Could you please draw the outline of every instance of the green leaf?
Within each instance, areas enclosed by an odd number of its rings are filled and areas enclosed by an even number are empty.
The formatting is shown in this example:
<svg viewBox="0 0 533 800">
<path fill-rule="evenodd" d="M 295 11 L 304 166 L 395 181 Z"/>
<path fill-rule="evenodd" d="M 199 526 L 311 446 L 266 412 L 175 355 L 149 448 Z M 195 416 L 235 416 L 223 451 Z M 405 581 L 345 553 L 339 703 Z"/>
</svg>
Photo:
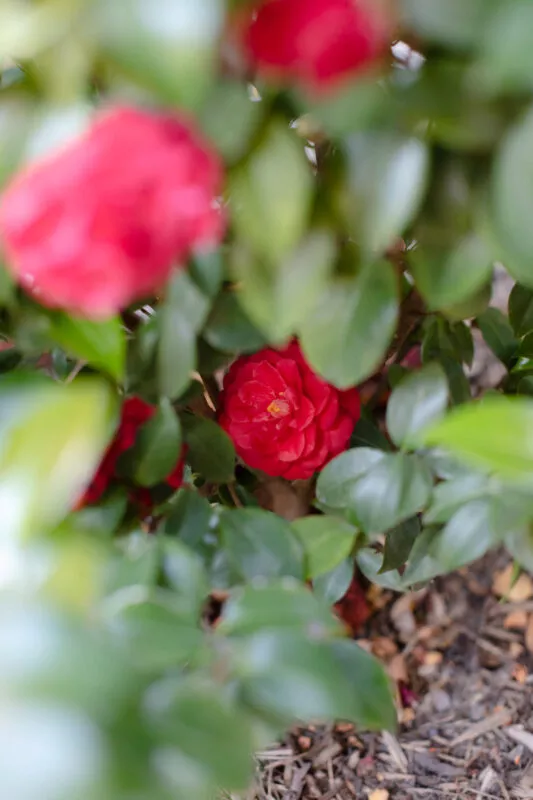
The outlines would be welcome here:
<svg viewBox="0 0 533 800">
<path fill-rule="evenodd" d="M 333 642 L 332 647 L 336 660 L 341 666 L 344 675 L 351 684 L 352 688 L 349 701 L 350 717 L 360 728 L 375 730 L 395 730 L 397 722 L 397 716 L 394 703 L 391 683 L 383 667 L 378 660 L 364 650 L 355 642 L 346 639 Z"/>
<path fill-rule="evenodd" d="M 263 335 L 252 323 L 239 302 L 239 294 L 233 291 L 224 291 L 219 296 L 213 306 L 203 335 L 207 342 L 213 347 L 224 351 L 244 353 L 249 352 L 256 352 L 266 346 L 267 343 Z"/>
<path fill-rule="evenodd" d="M 355 482 L 351 490 L 349 507 L 354 513 L 364 532 L 371 535 L 386 531 L 422 510 L 429 500 L 432 484 L 430 473 L 426 466 L 417 456 L 397 453 L 386 455 L 382 461 Z"/>
<path fill-rule="evenodd" d="M 346 144 L 348 158 L 347 185 L 342 198 L 345 212 L 355 238 L 367 252 L 381 254 L 404 230 L 414 216 L 425 193 L 429 167 L 429 152 L 426 144 L 417 138 L 401 136 L 390 131 L 367 131 L 347 137 Z"/>
<path fill-rule="evenodd" d="M 247 85 L 242 82 L 224 80 L 218 82 L 208 97 L 200 118 L 200 123 L 205 133 L 211 140 L 218 151 L 227 162 L 233 163 L 244 155 L 250 144 L 250 140 L 261 121 L 263 114 L 263 103 L 252 101 Z"/>
<path fill-rule="evenodd" d="M 287 522 L 273 513 L 260 509 L 246 508 L 248 509 L 224 510 L 220 518 L 220 528 L 223 544 L 229 558 L 244 579 L 249 580 L 258 577 L 276 578 L 288 575 L 300 579 L 304 578 L 303 555 L 301 545 Z"/>
<path fill-rule="evenodd" d="M 152 730 L 163 747 L 164 757 L 159 764 L 173 790 L 172 797 L 214 797 L 221 788 L 228 790 L 245 790 L 252 777 L 252 733 L 249 719 L 241 710 L 231 704 L 216 685 L 203 682 L 193 676 L 188 679 L 156 685 L 150 694 L 149 717 Z"/>
<path fill-rule="evenodd" d="M 472 333 L 469 327 L 462 321 L 453 324 L 440 317 L 433 317 L 427 327 L 422 344 L 422 359 L 424 364 L 434 360 L 442 361 L 442 357 L 471 365 L 474 353 L 474 347 Z"/>
<path fill-rule="evenodd" d="M 79 318 L 59 312 L 50 313 L 51 321 L 50 335 L 61 347 L 72 355 L 87 362 L 91 365 L 102 369 L 118 381 L 123 377 L 125 365 L 126 349 L 126 340 L 124 328 L 120 318 L 116 316 L 104 321 L 95 321 Z"/>
<path fill-rule="evenodd" d="M 181 443 L 181 431 L 180 422 L 168 398 L 162 398 L 154 416 L 140 428 L 134 447 L 133 455 L 135 466 L 134 476 L 136 482 L 142 486 L 150 487 L 162 481 L 173 471 L 180 457 Z"/>
<path fill-rule="evenodd" d="M 358 534 L 357 529 L 342 520 L 330 516 L 320 515 L 313 515 L 295 520 L 291 525 L 302 544 L 306 559 L 306 578 L 314 580 L 318 576 L 332 570 L 350 554 Z"/>
<path fill-rule="evenodd" d="M 302 104 L 305 104 L 305 110 L 310 112 L 311 116 L 319 122 L 322 129 L 335 138 L 357 131 L 371 128 L 385 118 L 390 111 L 389 95 L 380 81 L 376 80 L 376 76 L 372 74 L 367 77 L 359 74 L 357 82 L 350 81 L 346 87 L 342 86 L 333 93 L 328 93 L 324 97 L 302 98 Z"/>
<path fill-rule="evenodd" d="M 445 412 L 448 401 L 448 383 L 444 372 L 438 364 L 430 364 L 419 370 L 411 373 L 399 383 L 392 393 L 387 406 L 386 419 L 387 429 L 394 442 L 399 445 L 409 445 L 416 433 L 442 416 Z"/>
<path fill-rule="evenodd" d="M 505 545 L 512 556 L 518 563 L 522 567 L 530 572 L 533 572 L 533 530 L 530 524 L 509 532 L 505 535 Z"/>
<path fill-rule="evenodd" d="M 217 44 L 223 22 L 223 10 L 220 0 L 198 0 L 194 3 L 177 4 L 163 0 L 119 0 L 111 5 L 104 0 L 96 5 L 97 38 L 105 54 L 139 84 L 149 90 L 166 103 L 174 105 L 198 107 L 207 95 L 217 63 Z"/>
<path fill-rule="evenodd" d="M 315 308 L 300 327 L 299 333 L 303 351 L 312 366 L 327 380 L 340 388 L 350 387 L 370 376 L 383 360 L 396 326 L 398 311 L 398 299 L 397 282 L 392 266 L 387 262 L 372 263 L 363 268 L 357 277 L 350 279 L 340 279 L 330 284 Z"/>
<path fill-rule="evenodd" d="M 327 634 L 339 635 L 343 627 L 331 612 L 330 608 L 320 601 L 311 590 L 301 584 L 285 582 L 281 584 L 272 584 L 263 587 L 249 586 L 235 589 L 224 605 L 221 618 L 217 625 L 217 635 L 245 636 L 269 629 L 293 629 L 296 633 L 305 630 L 313 630 L 319 637 Z"/>
<path fill-rule="evenodd" d="M 513 286 L 509 298 L 508 306 L 509 320 L 516 336 L 520 338 L 533 330 L 533 290 L 518 283 Z"/>
<path fill-rule="evenodd" d="M 355 427 L 350 440 L 350 447 L 369 447 L 387 451 L 392 449 L 389 441 L 376 424 L 363 407 L 361 417 Z"/>
<path fill-rule="evenodd" d="M 167 288 L 167 297 L 158 311 L 160 339 L 158 349 L 158 380 L 161 394 L 172 399 L 176 398 L 187 388 L 196 365 L 196 337 L 203 325 L 209 309 L 208 301 L 184 270 L 179 270 L 173 277 Z"/>
<path fill-rule="evenodd" d="M 533 59 L 531 45 L 531 31 L 533 27 L 533 8 L 527 0 L 516 0 L 513 4 L 504 3 L 494 13 L 484 39 L 479 75 L 482 81 L 493 91 L 531 89 L 532 83 Z"/>
<path fill-rule="evenodd" d="M 472 473 L 440 482 L 434 487 L 431 503 L 424 516 L 424 523 L 444 523 L 465 503 L 487 496 L 491 491 L 491 483 L 485 474 Z"/>
<path fill-rule="evenodd" d="M 503 249 L 502 258 L 507 270 L 519 281 L 525 285 L 533 288 L 533 269 L 531 257 L 533 250 L 533 229 L 531 225 L 531 216 L 533 212 L 533 176 L 530 155 L 533 139 L 533 110 L 529 109 L 519 121 L 510 127 L 496 156 L 493 170 L 491 192 L 491 203 L 495 232 Z"/>
<path fill-rule="evenodd" d="M 395 570 L 382 572 L 383 560 L 383 555 L 368 547 L 369 548 L 363 548 L 357 552 L 356 559 L 357 564 L 362 573 L 369 581 L 389 590 L 401 592 L 405 590 L 405 587 L 402 576 Z"/>
<path fill-rule="evenodd" d="M 491 307 L 477 317 L 476 321 L 485 341 L 493 352 L 504 364 L 509 365 L 516 353 L 518 347 L 518 343 L 515 337 L 512 329 L 506 316 L 498 309 Z"/>
<path fill-rule="evenodd" d="M 9 383 L 5 377 L 0 399 L 0 492 L 2 496 L 5 521 L 11 536 L 32 535 L 58 522 L 80 495 L 98 466 L 113 429 L 117 404 L 114 394 L 106 383 L 97 379 L 78 378 L 74 383 L 66 386 L 47 381 L 31 380 Z"/>
<path fill-rule="evenodd" d="M 276 263 L 290 252 L 304 233 L 312 201 L 313 179 L 310 165 L 306 158 L 302 141 L 282 122 L 275 122 L 245 164 L 230 177 L 229 192 L 233 213 L 233 221 L 239 237 L 251 246 L 257 255 L 272 263 Z"/>
<path fill-rule="evenodd" d="M 424 583 L 430 580 L 446 571 L 442 564 L 437 560 L 433 554 L 433 549 L 441 531 L 438 527 L 426 527 L 417 538 L 410 555 L 408 563 L 402 577 L 402 581 L 404 589 L 417 584 Z"/>
<path fill-rule="evenodd" d="M 360 722 L 365 727 L 389 727 L 394 721 L 394 709 L 386 676 L 378 662 L 351 642 L 349 648 L 338 647 L 338 643 L 311 641 L 291 632 L 265 632 L 249 638 L 241 654 L 240 674 L 240 694 L 245 703 L 272 720 L 285 724 L 293 724 L 295 720 L 331 720 L 337 718 Z"/>
<path fill-rule="evenodd" d="M 192 614 L 183 612 L 170 593 L 162 590 L 150 590 L 137 586 L 124 588 L 108 598 L 104 607 L 104 618 L 111 632 L 125 648 L 135 666 L 143 671 L 154 672 L 178 667 L 188 662 L 199 654 L 204 644 L 204 635 L 197 625 Z"/>
<path fill-rule="evenodd" d="M 343 561 L 334 568 L 328 572 L 318 576 L 313 581 L 313 591 L 316 596 L 321 599 L 332 605 L 339 601 L 346 593 L 352 581 L 354 570 L 354 565 L 352 557 Z"/>
<path fill-rule="evenodd" d="M 187 454 L 187 460 L 193 471 L 198 473 L 204 478 L 215 483 L 227 483 L 232 481 L 234 476 L 235 452 L 232 441 L 224 430 L 215 422 L 210 419 L 186 415 L 181 418 L 185 441 L 188 447 Z"/>
<path fill-rule="evenodd" d="M 439 564 L 443 572 L 448 572 L 456 569 L 480 557 L 499 542 L 499 538 L 494 531 L 492 521 L 493 507 L 488 499 L 472 501 L 464 505 L 454 514 L 440 534 L 432 541 L 431 555 Z"/>
<path fill-rule="evenodd" d="M 199 495 L 196 490 L 181 489 L 173 503 L 171 508 L 162 526 L 162 533 L 167 536 L 178 538 L 196 552 L 204 555 L 206 551 L 206 545 L 205 538 L 213 527 L 217 519 L 213 509 L 207 500 Z"/>
<path fill-rule="evenodd" d="M 418 535 L 421 533 L 421 525 L 418 517 L 415 516 L 401 523 L 387 533 L 382 564 L 380 570 L 383 573 L 401 567 L 407 560 Z"/>
<path fill-rule="evenodd" d="M 495 0 L 450 0 L 444 5 L 438 0 L 401 0 L 401 10 L 404 22 L 422 37 L 427 38 L 450 45 L 462 48 L 476 45 L 480 39 L 480 33 L 489 18 L 490 13 L 496 6 Z"/>
<path fill-rule="evenodd" d="M 330 461 L 320 474 L 317 482 L 316 495 L 318 501 L 333 508 L 343 508 L 351 504 L 353 487 L 358 479 L 369 472 L 374 466 L 382 462 L 387 457 L 385 452 L 372 448 L 358 447 L 346 451 Z"/>
<path fill-rule="evenodd" d="M 533 479 L 533 442 L 528 434 L 533 425 L 533 401 L 519 397 L 490 396 L 480 401 L 460 406 L 430 428 L 426 430 L 422 438 L 425 444 L 445 447 L 458 457 L 475 467 L 490 470 L 507 479 L 517 482 L 531 483 Z"/>
<path fill-rule="evenodd" d="M 437 309 L 445 309 L 467 300 L 484 285 L 491 275 L 493 258 L 484 240 L 474 234 L 468 234 L 451 252 L 440 258 L 435 258 L 432 253 L 427 253 L 424 248 L 414 252 L 409 262 L 417 288 L 431 307 Z"/>
<path fill-rule="evenodd" d="M 161 541 L 162 557 L 162 567 L 163 573 L 170 587 L 173 591 L 173 598 L 175 605 L 186 615 L 192 615 L 199 619 L 204 604 L 209 593 L 209 587 L 206 574 L 200 557 L 192 550 L 176 538 L 163 537 Z"/>
<path fill-rule="evenodd" d="M 159 561 L 159 551 L 158 542 L 152 537 L 147 537 L 145 533 L 138 532 L 117 540 L 117 547 L 118 553 L 109 561 L 106 572 L 105 581 L 106 594 L 110 594 L 125 587 L 138 585 L 143 586 L 155 586 Z"/>
</svg>

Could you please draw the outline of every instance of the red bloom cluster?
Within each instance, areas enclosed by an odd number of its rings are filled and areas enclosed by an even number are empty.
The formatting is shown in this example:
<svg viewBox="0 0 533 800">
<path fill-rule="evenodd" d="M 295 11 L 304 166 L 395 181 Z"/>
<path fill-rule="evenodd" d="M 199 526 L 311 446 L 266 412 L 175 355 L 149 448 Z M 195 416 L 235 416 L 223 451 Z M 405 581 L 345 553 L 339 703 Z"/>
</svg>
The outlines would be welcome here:
<svg viewBox="0 0 533 800">
<path fill-rule="evenodd" d="M 220 424 L 232 438 L 239 456 L 252 468 L 261 470 L 271 476 L 282 476 L 291 480 L 309 478 L 335 456 L 345 449 L 355 424 L 360 417 L 360 401 L 357 389 L 341 391 L 327 383 L 315 374 L 305 360 L 297 343 L 293 342 L 283 350 L 265 349 L 255 354 L 238 358 L 226 374 L 220 400 L 221 404 Z"/>
<path fill-rule="evenodd" d="M 139 428 L 143 425 L 152 417 L 156 410 L 155 406 L 149 404 L 137 397 L 130 397 L 123 403 L 120 423 L 113 440 L 109 446 L 99 467 L 91 483 L 77 505 L 82 508 L 84 505 L 97 503 L 110 485 L 117 479 L 117 462 L 120 456 L 134 445 Z M 177 489 L 182 485 L 184 462 L 184 451 L 172 472 L 166 477 L 165 481 L 172 489 Z M 135 498 L 145 507 L 150 505 L 147 491 L 140 488 L 135 491 Z"/>
<path fill-rule="evenodd" d="M 262 76 L 283 82 L 295 82 L 312 91 L 327 90 L 340 81 L 375 63 L 384 53 L 390 44 L 390 25 L 376 0 L 265 0 L 259 6 L 245 34 L 245 45 L 250 59 Z"/>
<path fill-rule="evenodd" d="M 222 216 L 215 203 L 222 187 L 222 168 L 218 157 L 189 123 L 178 117 L 151 113 L 127 107 L 115 109 L 101 116 L 83 136 L 18 175 L 4 193 L 0 207 L 0 231 L 8 267 L 16 279 L 43 304 L 93 318 L 104 318 L 157 291 L 166 281 L 174 264 L 187 258 L 193 249 L 218 243 L 223 231 Z"/>
</svg>

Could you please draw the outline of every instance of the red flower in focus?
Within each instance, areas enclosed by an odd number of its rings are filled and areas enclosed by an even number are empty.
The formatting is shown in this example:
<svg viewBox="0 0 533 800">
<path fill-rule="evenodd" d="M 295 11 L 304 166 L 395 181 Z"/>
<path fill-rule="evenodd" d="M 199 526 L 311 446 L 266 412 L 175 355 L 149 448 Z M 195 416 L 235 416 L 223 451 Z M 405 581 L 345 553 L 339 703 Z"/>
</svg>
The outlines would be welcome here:
<svg viewBox="0 0 533 800">
<path fill-rule="evenodd" d="M 360 401 L 357 389 L 341 391 L 327 383 L 316 375 L 307 364 L 296 341 L 282 350 L 266 349 L 250 356 L 242 356 L 233 363 L 224 379 L 224 388 L 220 398 L 221 406 L 220 423 L 233 440 L 238 455 L 252 468 L 261 470 L 271 476 L 282 476 L 291 480 L 309 478 L 335 456 L 345 449 L 355 424 L 360 417 Z"/>
<path fill-rule="evenodd" d="M 89 504 L 97 503 L 110 485 L 117 477 L 117 462 L 121 454 L 133 447 L 139 428 L 149 420 L 155 412 L 156 408 L 137 397 L 130 397 L 123 403 L 120 423 L 113 440 L 107 450 L 95 476 L 77 506 L 79 508 Z M 165 481 L 171 488 L 178 489 L 182 483 L 184 463 L 184 451 L 172 472 L 166 477 Z M 150 495 L 148 490 L 139 487 L 133 491 L 132 496 L 146 509 L 150 504 Z"/>
<path fill-rule="evenodd" d="M 0 234 L 10 270 L 17 280 L 44 305 L 95 318 L 103 318 L 155 292 L 165 283 L 174 264 L 185 260 L 193 249 L 218 243 L 223 231 L 222 217 L 214 202 L 222 186 L 222 168 L 218 158 L 205 141 L 180 117 L 154 114 L 132 108 L 118 108 L 101 116 L 83 136 L 19 174 L 7 188 L 0 204 Z"/>
<path fill-rule="evenodd" d="M 376 62 L 384 53 L 389 45 L 391 27 L 376 0 L 265 0 L 260 5 L 245 34 L 245 46 L 252 62 L 263 76 L 284 82 L 293 81 L 315 92 L 330 89 L 333 85 Z"/>
</svg>

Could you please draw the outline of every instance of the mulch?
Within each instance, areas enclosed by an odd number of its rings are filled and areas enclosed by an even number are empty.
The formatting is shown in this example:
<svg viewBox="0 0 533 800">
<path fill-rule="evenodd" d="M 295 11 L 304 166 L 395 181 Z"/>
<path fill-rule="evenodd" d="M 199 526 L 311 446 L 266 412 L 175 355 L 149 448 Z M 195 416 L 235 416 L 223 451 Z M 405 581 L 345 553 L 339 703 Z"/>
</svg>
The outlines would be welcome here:
<svg viewBox="0 0 533 800">
<path fill-rule="evenodd" d="M 492 800 L 533 797 L 533 582 L 525 574 L 507 598 L 499 596 L 512 586 L 507 556 L 496 552 L 461 572 L 436 581 L 420 592 L 401 595 L 370 589 L 373 610 L 357 641 L 383 660 L 396 684 L 399 726 L 395 736 L 386 732 L 375 734 L 360 732 L 350 725 L 309 726 L 290 732 L 282 744 L 257 754 L 257 782 L 249 797 L 259 800 L 409 800 L 416 798 L 427 800 Z"/>
</svg>

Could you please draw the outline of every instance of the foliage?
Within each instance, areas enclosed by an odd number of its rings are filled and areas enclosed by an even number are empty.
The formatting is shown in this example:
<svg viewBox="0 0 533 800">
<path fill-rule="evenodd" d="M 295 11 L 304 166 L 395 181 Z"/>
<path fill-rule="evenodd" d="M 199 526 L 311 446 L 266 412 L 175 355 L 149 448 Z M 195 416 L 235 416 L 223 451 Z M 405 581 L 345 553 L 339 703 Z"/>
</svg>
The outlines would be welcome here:
<svg viewBox="0 0 533 800">
<path fill-rule="evenodd" d="M 248 45 L 262 51 L 255 62 L 238 37 L 251 3 L 234 0 L 78 0 L 31 3 L 0 1 L 0 51 L 6 58 L 0 78 L 0 245 L 0 504 L 3 526 L 0 575 L 0 674 L 4 700 L 0 773 L 9 800 L 212 799 L 218 790 L 243 790 L 252 778 L 253 753 L 298 720 L 346 718 L 365 728 L 393 728 L 396 715 L 389 681 L 379 663 L 346 637 L 332 607 L 357 575 L 400 592 L 423 583 L 504 544 L 522 567 L 533 570 L 533 224 L 533 13 L 528 0 L 391 0 L 382 4 L 368 49 L 326 79 L 316 64 L 269 61 L 268 15 L 262 16 Z M 105 170 L 80 183 L 63 158 L 72 144 L 82 161 L 97 109 L 119 105 L 145 110 L 129 118 L 152 138 L 124 146 L 133 129 L 119 123 Z M 481 339 L 501 362 L 504 378 L 484 397 L 473 397 L 468 372 Z M 490 305 L 494 265 L 507 270 L 514 283 L 506 313 Z M 300 16 L 341 3 L 350 38 L 372 19 L 362 9 L 353 30 L 350 3 L 298 2 Z M 156 145 L 167 115 L 178 114 L 174 136 L 187 142 L 178 159 L 170 133 L 163 159 Z M 118 278 L 120 301 L 96 308 L 90 294 Z M 36 265 L 53 279 L 41 293 L 30 271 Z M 167 260 L 158 258 L 170 239 L 189 226 Z M 135 397 L 142 416 L 127 419 L 125 399 Z M 100 227 L 88 230 L 86 214 L 90 204 Z M 113 246 L 97 251 L 102 230 Z M 326 36 L 319 57 L 333 59 Z M 107 174 L 119 178 L 108 196 Z M 281 30 L 288 44 L 299 31 Z"/>
</svg>

